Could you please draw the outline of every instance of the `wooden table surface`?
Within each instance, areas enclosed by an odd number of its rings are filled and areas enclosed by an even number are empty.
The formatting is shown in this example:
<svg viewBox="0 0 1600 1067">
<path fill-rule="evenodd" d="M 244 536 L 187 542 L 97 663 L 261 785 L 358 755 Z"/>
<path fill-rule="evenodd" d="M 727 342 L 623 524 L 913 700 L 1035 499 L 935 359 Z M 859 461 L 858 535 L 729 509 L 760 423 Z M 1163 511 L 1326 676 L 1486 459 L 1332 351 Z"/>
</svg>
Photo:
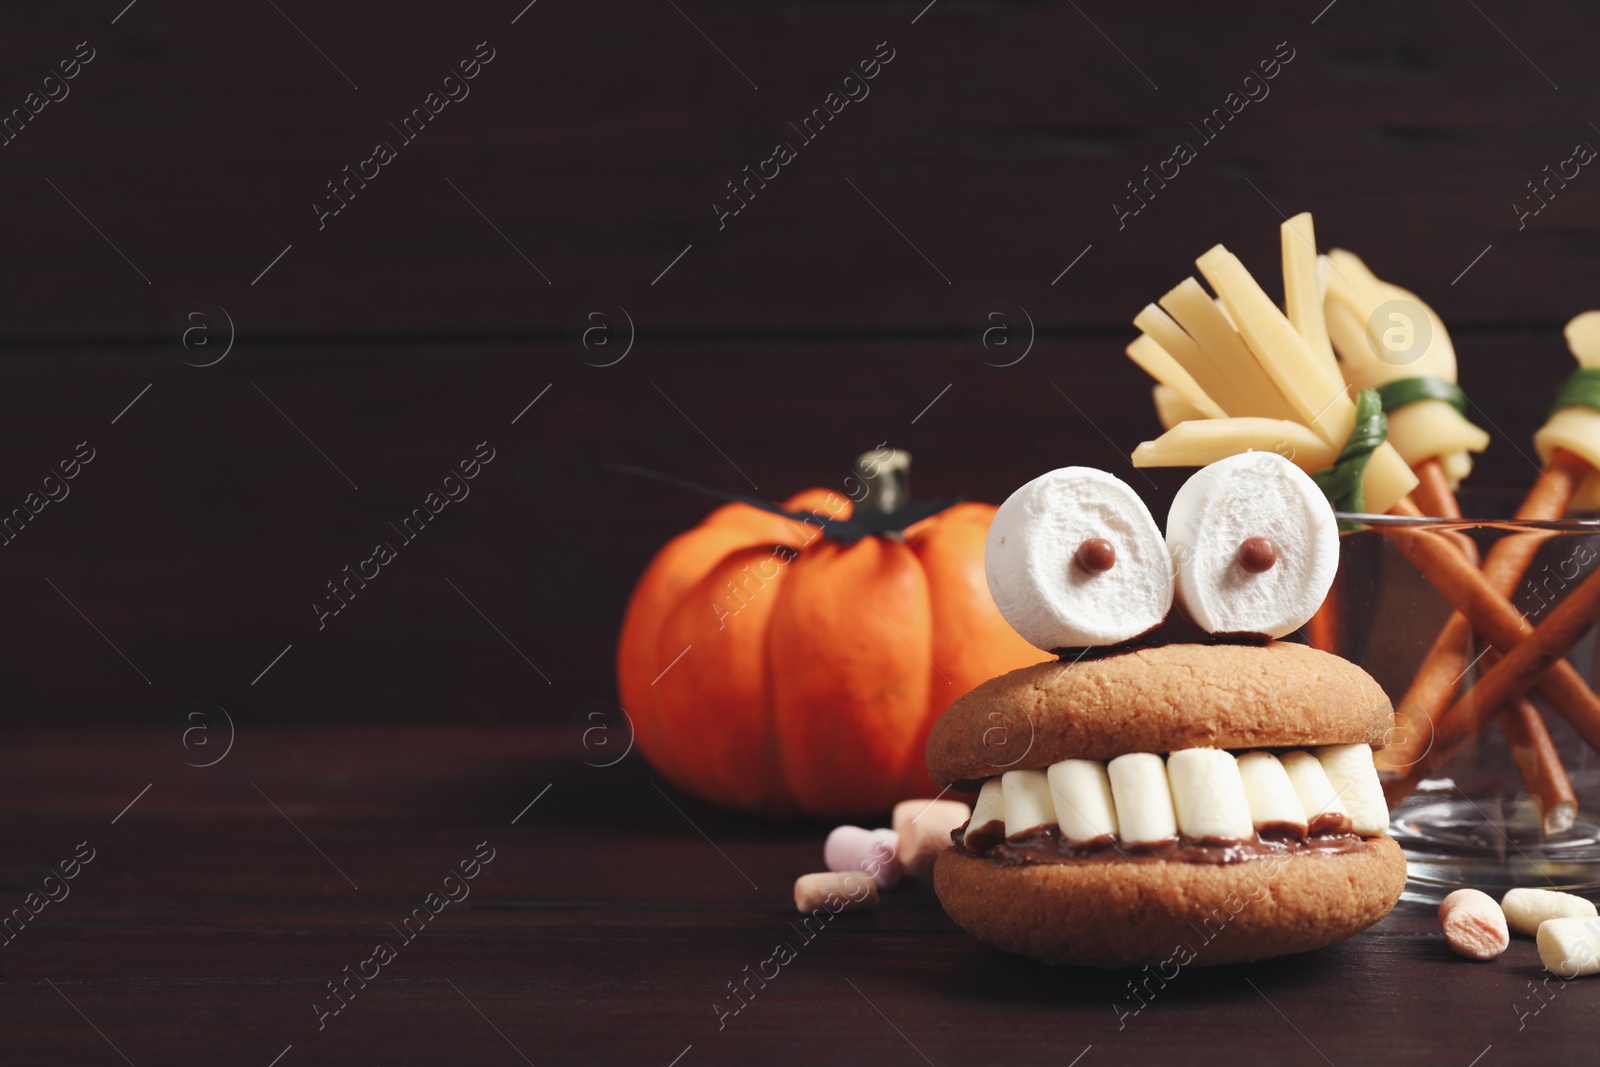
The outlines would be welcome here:
<svg viewBox="0 0 1600 1067">
<path fill-rule="evenodd" d="M 1130 973 L 1050 968 L 986 948 L 952 925 L 927 885 L 902 884 L 873 913 L 841 915 L 807 940 L 795 929 L 792 878 L 819 865 L 825 825 L 761 823 L 719 813 L 662 785 L 634 751 L 619 760 L 626 723 L 606 743 L 573 729 L 355 728 L 239 729 L 226 757 L 204 769 L 226 739 L 222 722 L 206 738 L 123 730 L 16 732 L 0 754 L 0 890 L 9 909 L 42 885 L 52 866 L 92 849 L 93 859 L 0 952 L 5 1064 L 473 1064 L 980 1064 L 1424 1063 L 1445 1065 L 1592 1062 L 1600 1027 L 1600 981 L 1532 991 L 1542 976 L 1532 943 L 1521 938 L 1496 962 L 1466 963 L 1446 950 L 1427 908 L 1404 905 L 1375 929 L 1339 946 L 1288 960 L 1180 973 L 1131 1015 Z M 781 942 L 796 954 L 736 1015 L 716 1011 Z M 396 953 L 337 1015 L 326 983 L 362 970 L 381 941 Z M 404 941 L 395 928 L 433 892 L 460 896 Z M 474 855 L 491 856 L 466 883 L 449 876 Z"/>
</svg>

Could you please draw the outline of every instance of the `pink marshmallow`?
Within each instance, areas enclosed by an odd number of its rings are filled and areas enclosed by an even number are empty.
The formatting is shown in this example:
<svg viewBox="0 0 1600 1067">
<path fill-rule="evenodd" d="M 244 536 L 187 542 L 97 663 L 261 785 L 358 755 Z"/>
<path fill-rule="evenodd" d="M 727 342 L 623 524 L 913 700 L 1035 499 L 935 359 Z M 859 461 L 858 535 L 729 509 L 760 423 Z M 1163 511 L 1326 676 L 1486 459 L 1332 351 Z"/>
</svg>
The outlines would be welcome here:
<svg viewBox="0 0 1600 1067">
<path fill-rule="evenodd" d="M 1446 942 L 1458 954 L 1474 960 L 1492 959 L 1505 951 L 1510 941 L 1506 919 L 1500 905 L 1489 895 L 1475 889 L 1460 889 L 1446 896 L 1439 906 L 1439 916 Z"/>
<path fill-rule="evenodd" d="M 951 844 L 951 832 L 967 822 L 971 815 L 970 806 L 959 801 L 938 799 L 930 800 L 905 800 L 895 806 L 892 820 L 900 842 L 899 857 L 906 873 L 915 878 L 928 878 L 938 855 Z"/>
<path fill-rule="evenodd" d="M 903 871 L 898 853 L 899 837 L 890 829 L 871 830 L 849 825 L 836 827 L 828 836 L 824 851 L 825 866 L 832 872 L 864 872 L 871 876 L 879 888 L 891 888 L 900 881 Z"/>
</svg>

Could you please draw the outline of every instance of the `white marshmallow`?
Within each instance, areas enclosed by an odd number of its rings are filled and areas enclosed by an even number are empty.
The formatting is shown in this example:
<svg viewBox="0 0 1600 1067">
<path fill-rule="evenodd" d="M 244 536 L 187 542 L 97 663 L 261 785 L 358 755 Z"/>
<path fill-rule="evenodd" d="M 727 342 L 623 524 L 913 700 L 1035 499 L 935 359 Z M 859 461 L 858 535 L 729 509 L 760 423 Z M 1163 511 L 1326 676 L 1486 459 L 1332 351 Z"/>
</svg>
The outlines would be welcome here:
<svg viewBox="0 0 1600 1067">
<path fill-rule="evenodd" d="M 875 882 L 859 871 L 805 874 L 799 877 L 794 885 L 794 898 L 798 913 L 811 913 L 821 907 L 831 913 L 838 913 L 872 909 L 878 904 L 879 898 Z"/>
<path fill-rule="evenodd" d="M 1597 913 L 1595 904 L 1584 898 L 1571 894 L 1536 888 L 1518 888 L 1507 891 L 1500 903 L 1511 930 L 1533 936 L 1544 922 L 1558 918 L 1595 918 Z"/>
<path fill-rule="evenodd" d="M 1313 750 L 1350 817 L 1354 832 L 1369 836 L 1386 834 L 1389 823 L 1389 814 L 1375 765 L 1373 751 L 1369 745 L 1355 744 L 1321 746 Z"/>
<path fill-rule="evenodd" d="M 1311 478 L 1284 457 L 1271 452 L 1246 452 L 1218 461 L 1198 470 L 1177 492 L 1169 512 L 1165 535 L 1176 566 L 1177 601 L 1196 625 L 1213 634 L 1260 634 L 1280 638 L 1298 629 L 1318 610 L 1333 582 L 1339 561 L 1339 540 L 1333 508 Z M 1267 538 L 1275 548 L 1275 562 L 1261 573 L 1248 572 L 1238 559 L 1242 542 L 1257 537 Z"/>
<path fill-rule="evenodd" d="M 1559 978 L 1568 979 L 1600 972 L 1600 919 L 1590 918 L 1566 917 L 1547 920 L 1538 927 L 1536 941 L 1541 963 Z"/>
<path fill-rule="evenodd" d="M 1021 486 L 998 508 L 987 534 L 985 558 L 988 587 L 1002 615 L 1024 639 L 1044 650 L 1110 645 L 1140 636 L 1164 621 L 1174 599 L 1171 561 L 1158 526 L 1135 490 L 1110 474 L 1090 468 L 1070 467 L 1054 470 Z M 1075 562 L 1083 542 L 1099 538 L 1111 543 L 1116 557 L 1110 569 L 1091 573 Z"/>
<path fill-rule="evenodd" d="M 1001 777 L 1006 837 L 1014 837 L 1057 824 L 1046 772 L 1039 770 L 1016 770 L 1005 772 Z"/>
<path fill-rule="evenodd" d="M 1047 772 L 1054 808 L 1063 838 L 1074 845 L 1099 841 L 1118 832 L 1118 823 L 1110 781 L 1104 764 L 1096 760 L 1068 759 L 1051 765 Z"/>
<path fill-rule="evenodd" d="M 1248 799 L 1252 823 L 1257 830 L 1269 827 L 1292 827 L 1303 838 L 1307 831 L 1307 820 L 1302 804 L 1283 766 L 1276 756 L 1267 752 L 1249 752 L 1237 757 L 1237 766 Z"/>
<path fill-rule="evenodd" d="M 1117 757 L 1108 763 L 1107 768 L 1122 842 L 1129 845 L 1156 844 L 1176 838 L 1177 822 L 1166 766 L 1160 756 L 1152 753 L 1134 753 Z"/>
<path fill-rule="evenodd" d="M 1167 770 L 1179 828 L 1185 836 L 1193 839 L 1231 841 L 1249 840 L 1254 830 L 1249 802 L 1234 756 L 1223 749 L 1192 748 L 1173 752 L 1167 758 Z"/>
<path fill-rule="evenodd" d="M 1296 791 L 1308 822 L 1323 814 L 1348 817 L 1348 812 L 1319 760 L 1305 751 L 1293 751 L 1280 756 L 1280 761 Z"/>
<path fill-rule="evenodd" d="M 1000 833 L 1004 835 L 1004 825 L 1005 813 L 1001 777 L 995 777 L 984 781 L 974 806 L 971 818 L 963 838 L 964 843 L 970 845 L 975 832 L 983 831 L 992 824 L 999 824 Z"/>
</svg>

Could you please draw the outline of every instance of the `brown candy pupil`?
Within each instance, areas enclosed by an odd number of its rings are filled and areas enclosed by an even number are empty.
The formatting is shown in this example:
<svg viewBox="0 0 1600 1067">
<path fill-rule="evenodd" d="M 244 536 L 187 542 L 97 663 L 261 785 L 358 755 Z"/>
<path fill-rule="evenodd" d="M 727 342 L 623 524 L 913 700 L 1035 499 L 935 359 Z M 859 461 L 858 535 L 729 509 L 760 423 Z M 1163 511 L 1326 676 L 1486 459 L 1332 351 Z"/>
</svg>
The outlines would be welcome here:
<svg viewBox="0 0 1600 1067">
<path fill-rule="evenodd" d="M 1116 560 L 1115 548 L 1108 540 L 1101 538 L 1092 538 L 1084 541 L 1079 547 L 1075 557 L 1076 564 L 1088 573 L 1099 573 L 1107 571 L 1113 567 Z"/>
<path fill-rule="evenodd" d="M 1270 569 L 1277 560 L 1276 546 L 1268 538 L 1256 536 L 1246 539 L 1240 546 L 1238 557 L 1241 566 L 1249 573 L 1262 573 Z"/>
</svg>

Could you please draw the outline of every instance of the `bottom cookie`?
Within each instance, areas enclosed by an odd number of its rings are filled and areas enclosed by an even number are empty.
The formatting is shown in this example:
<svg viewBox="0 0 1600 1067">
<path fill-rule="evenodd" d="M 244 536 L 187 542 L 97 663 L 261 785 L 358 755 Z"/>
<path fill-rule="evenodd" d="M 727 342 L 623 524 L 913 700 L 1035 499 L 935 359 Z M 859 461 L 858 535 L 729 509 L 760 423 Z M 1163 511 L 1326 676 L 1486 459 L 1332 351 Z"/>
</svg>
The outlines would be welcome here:
<svg viewBox="0 0 1600 1067">
<path fill-rule="evenodd" d="M 944 909 L 959 926 L 992 946 L 1049 963 L 1114 968 L 1148 965 L 1205 966 L 1270 958 L 1324 947 L 1364 930 L 1386 916 L 1397 902 L 1406 880 L 1405 855 L 1391 838 L 1370 838 L 1361 849 L 1346 854 L 1279 857 L 1222 865 L 1180 862 L 1006 865 L 947 849 L 936 860 L 934 884 Z"/>
</svg>

